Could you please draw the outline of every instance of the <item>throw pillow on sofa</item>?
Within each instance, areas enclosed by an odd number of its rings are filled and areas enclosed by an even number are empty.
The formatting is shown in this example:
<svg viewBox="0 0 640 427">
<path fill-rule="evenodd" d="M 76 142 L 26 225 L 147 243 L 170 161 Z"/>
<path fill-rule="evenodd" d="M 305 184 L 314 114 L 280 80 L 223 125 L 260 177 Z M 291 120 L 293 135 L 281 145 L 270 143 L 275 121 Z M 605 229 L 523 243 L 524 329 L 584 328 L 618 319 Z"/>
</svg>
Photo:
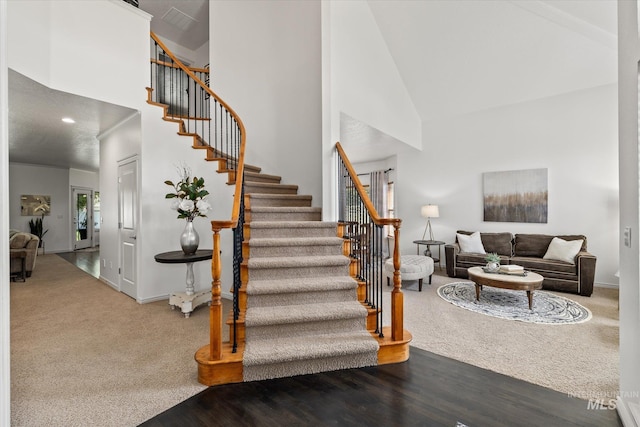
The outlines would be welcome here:
<svg viewBox="0 0 640 427">
<path fill-rule="evenodd" d="M 542 258 L 545 259 L 563 261 L 568 263 L 575 264 L 575 258 L 582 246 L 584 240 L 574 240 L 568 241 L 555 237 L 554 237 L 550 243 L 546 253 Z"/>
<path fill-rule="evenodd" d="M 468 235 L 457 233 L 457 239 L 460 246 L 461 252 L 478 253 L 484 254 L 486 253 L 480 237 L 480 232 L 475 232 L 470 235 Z"/>
</svg>

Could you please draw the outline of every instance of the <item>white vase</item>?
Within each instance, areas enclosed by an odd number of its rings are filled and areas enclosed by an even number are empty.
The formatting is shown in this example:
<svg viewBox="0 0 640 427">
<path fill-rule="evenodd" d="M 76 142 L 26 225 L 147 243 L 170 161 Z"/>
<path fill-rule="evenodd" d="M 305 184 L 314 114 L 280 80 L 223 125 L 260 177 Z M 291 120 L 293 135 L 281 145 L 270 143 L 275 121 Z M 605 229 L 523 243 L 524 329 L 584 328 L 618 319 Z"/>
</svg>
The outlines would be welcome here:
<svg viewBox="0 0 640 427">
<path fill-rule="evenodd" d="M 180 244 L 184 253 L 188 255 L 195 253 L 198 248 L 199 242 L 199 236 L 193 225 L 193 222 L 187 219 L 185 228 L 181 235 L 180 240 Z"/>
</svg>

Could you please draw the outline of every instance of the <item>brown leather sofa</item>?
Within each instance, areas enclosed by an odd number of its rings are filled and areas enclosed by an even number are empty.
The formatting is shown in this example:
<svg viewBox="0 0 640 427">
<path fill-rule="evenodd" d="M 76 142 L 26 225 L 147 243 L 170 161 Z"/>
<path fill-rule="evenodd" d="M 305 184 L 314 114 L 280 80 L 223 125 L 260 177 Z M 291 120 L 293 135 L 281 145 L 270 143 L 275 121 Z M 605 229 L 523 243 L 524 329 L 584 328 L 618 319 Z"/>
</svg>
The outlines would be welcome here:
<svg viewBox="0 0 640 427">
<path fill-rule="evenodd" d="M 35 235 L 29 233 L 12 230 L 10 233 L 9 246 L 11 252 L 23 250 L 26 251 L 25 265 L 26 275 L 27 277 L 31 277 L 33 269 L 34 271 L 39 243 L 39 238 Z M 22 268 L 21 259 L 17 258 L 11 257 L 10 270 L 10 274 L 19 274 Z"/>
<path fill-rule="evenodd" d="M 480 233 L 482 244 L 487 253 L 497 253 L 501 259 L 501 264 L 514 264 L 522 266 L 527 270 L 540 274 L 544 277 L 543 289 L 573 293 L 589 297 L 593 291 L 596 261 L 596 257 L 587 251 L 587 238 L 582 235 L 567 235 L 517 234 L 503 232 L 501 233 Z M 459 244 L 456 237 L 456 242 L 445 246 L 447 276 L 452 277 L 468 278 L 467 268 L 486 265 L 486 254 L 461 252 Z M 543 258 L 554 236 L 566 240 L 583 240 L 582 247 L 576 256 L 573 264 L 566 262 L 547 259 Z M 457 233 L 471 235 L 470 231 L 458 231 Z"/>
</svg>

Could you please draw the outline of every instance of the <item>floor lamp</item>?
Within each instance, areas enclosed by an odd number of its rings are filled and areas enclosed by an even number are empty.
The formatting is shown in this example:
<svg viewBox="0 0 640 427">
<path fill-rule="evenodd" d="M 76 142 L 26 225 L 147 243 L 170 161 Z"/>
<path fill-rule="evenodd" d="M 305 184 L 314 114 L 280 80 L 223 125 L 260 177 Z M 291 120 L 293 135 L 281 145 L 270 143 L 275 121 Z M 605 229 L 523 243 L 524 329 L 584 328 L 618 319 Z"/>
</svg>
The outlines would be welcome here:
<svg viewBox="0 0 640 427">
<path fill-rule="evenodd" d="M 421 216 L 427 218 L 427 223 L 423 235 L 423 239 L 424 241 L 428 230 L 429 234 L 429 240 L 433 241 L 434 238 L 430 221 L 430 218 L 439 218 L 439 209 L 437 205 L 426 205 L 421 208 Z"/>
</svg>

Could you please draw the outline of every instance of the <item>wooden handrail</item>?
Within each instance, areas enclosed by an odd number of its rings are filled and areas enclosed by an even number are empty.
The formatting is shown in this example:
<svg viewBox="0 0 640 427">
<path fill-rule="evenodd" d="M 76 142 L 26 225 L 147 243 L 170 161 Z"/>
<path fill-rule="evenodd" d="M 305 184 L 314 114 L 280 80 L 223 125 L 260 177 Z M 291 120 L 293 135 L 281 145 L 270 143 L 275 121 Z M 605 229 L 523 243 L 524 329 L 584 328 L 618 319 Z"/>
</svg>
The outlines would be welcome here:
<svg viewBox="0 0 640 427">
<path fill-rule="evenodd" d="M 212 220 L 211 225 L 213 233 L 213 254 L 211 264 L 212 281 L 211 286 L 211 299 L 209 321 L 209 342 L 207 355 L 209 361 L 217 361 L 222 359 L 222 317 L 221 286 L 222 266 L 221 257 L 220 230 L 225 229 L 233 229 L 237 227 L 239 222 L 243 190 L 244 167 L 246 136 L 244 124 L 236 112 L 202 81 L 194 74 L 192 70 L 180 61 L 152 31 L 150 36 L 157 44 L 171 59 L 181 69 L 198 85 L 219 103 L 231 116 L 237 124 L 240 135 L 240 140 L 235 177 L 234 197 L 230 219 L 218 220 Z M 198 352 L 195 357 L 201 367 L 207 362 L 198 358 Z"/>
<path fill-rule="evenodd" d="M 336 147 L 351 177 L 357 191 L 364 203 L 368 213 L 376 225 L 383 225 L 400 226 L 401 222 L 401 219 L 393 218 L 381 218 L 370 199 L 364 187 L 361 183 L 356 172 L 345 153 L 339 142 L 336 142 Z"/>
<path fill-rule="evenodd" d="M 403 294 L 401 290 L 401 280 L 400 269 L 401 265 L 399 244 L 401 219 L 395 218 L 381 218 L 360 181 L 356 172 L 342 148 L 340 143 L 336 141 L 336 148 L 343 163 L 360 197 L 364 204 L 369 216 L 374 223 L 379 226 L 389 225 L 394 227 L 394 253 L 393 257 L 394 273 L 393 281 L 394 285 L 391 296 L 391 326 L 392 340 L 397 341 L 402 340 L 404 335 L 403 320 Z"/>
<path fill-rule="evenodd" d="M 238 125 L 241 137 L 236 178 L 236 182 L 233 207 L 230 220 L 211 220 L 212 228 L 235 228 L 238 222 L 240 210 L 240 200 L 242 192 L 244 165 L 244 159 L 246 136 L 244 124 L 236 112 L 201 80 L 171 52 L 161 40 L 151 31 L 151 37 L 178 66 L 210 95 L 216 99 L 232 116 Z"/>
<path fill-rule="evenodd" d="M 182 68 L 176 63 L 171 63 L 159 60 L 153 59 L 152 57 L 151 62 L 152 63 L 171 68 Z M 193 72 L 209 73 L 211 71 L 207 68 L 201 68 L 185 66 Z"/>
</svg>

